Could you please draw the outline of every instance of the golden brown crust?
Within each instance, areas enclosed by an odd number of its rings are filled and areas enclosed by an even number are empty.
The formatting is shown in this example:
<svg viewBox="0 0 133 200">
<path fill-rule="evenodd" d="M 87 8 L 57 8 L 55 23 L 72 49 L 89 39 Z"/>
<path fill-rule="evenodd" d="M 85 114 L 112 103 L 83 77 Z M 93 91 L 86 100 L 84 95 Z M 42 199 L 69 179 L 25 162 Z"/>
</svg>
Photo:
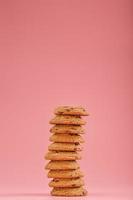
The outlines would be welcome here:
<svg viewBox="0 0 133 200">
<path fill-rule="evenodd" d="M 79 134 L 84 134 L 85 132 L 85 131 L 81 125 L 54 125 L 50 130 L 51 133 L 64 133 Z"/>
<path fill-rule="evenodd" d="M 81 159 L 81 156 L 76 152 L 62 152 L 50 151 L 45 155 L 45 159 L 48 160 L 77 160 Z"/>
<path fill-rule="evenodd" d="M 77 187 L 79 188 L 53 188 L 52 192 L 51 190 L 51 195 L 56 196 L 83 196 L 87 195 L 87 191 L 82 187 Z"/>
<path fill-rule="evenodd" d="M 52 150 L 59 151 L 81 151 L 82 149 L 81 145 L 80 144 L 70 143 L 58 143 L 54 142 L 56 143 L 51 143 L 48 147 L 49 150 L 54 151 Z"/>
<path fill-rule="evenodd" d="M 84 116 L 88 116 L 89 115 L 85 109 L 83 107 L 79 106 L 75 107 L 71 106 L 60 106 L 56 108 L 54 112 L 55 114 L 60 115 L 75 115 Z"/>
<path fill-rule="evenodd" d="M 83 177 L 83 173 L 78 169 L 75 169 L 71 170 L 50 170 L 48 173 L 48 178 L 70 178 L 68 179 L 72 178 Z"/>
<path fill-rule="evenodd" d="M 75 187 L 79 187 L 84 185 L 84 183 L 82 179 L 83 178 L 73 178 L 71 179 L 54 179 L 50 181 L 49 186 L 52 187 L 71 187 L 71 188 Z"/>
<path fill-rule="evenodd" d="M 84 141 L 84 140 L 80 135 L 66 134 L 54 134 L 50 137 L 50 141 L 55 142 L 70 143 L 83 143 Z"/>
<path fill-rule="evenodd" d="M 83 125 L 87 123 L 79 116 L 73 116 L 65 115 L 67 116 L 63 115 L 65 116 L 61 115 L 58 115 L 56 116 L 52 119 L 50 120 L 50 124 L 64 124 L 68 125 L 66 124 L 70 125 L 68 124 L 73 125 Z"/>
<path fill-rule="evenodd" d="M 54 170 L 65 170 L 78 169 L 79 168 L 79 164 L 75 161 L 51 161 L 46 165 L 45 169 Z"/>
</svg>

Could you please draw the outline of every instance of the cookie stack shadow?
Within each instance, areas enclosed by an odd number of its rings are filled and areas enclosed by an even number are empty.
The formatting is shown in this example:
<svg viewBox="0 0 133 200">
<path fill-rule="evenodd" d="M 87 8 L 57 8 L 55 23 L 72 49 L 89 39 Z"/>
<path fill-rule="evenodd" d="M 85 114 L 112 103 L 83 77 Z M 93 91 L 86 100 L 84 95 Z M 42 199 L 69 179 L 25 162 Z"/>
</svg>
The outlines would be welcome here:
<svg viewBox="0 0 133 200">
<path fill-rule="evenodd" d="M 48 139 L 52 142 L 48 147 L 48 152 L 45 156 L 45 160 L 50 160 L 48 164 L 47 164 L 45 168 L 50 171 L 48 173 L 48 178 L 52 178 L 52 179 L 49 184 L 49 186 L 53 188 L 51 192 L 51 195 L 56 196 L 83 196 L 87 194 L 87 192 L 85 188 L 84 187 L 83 174 L 80 169 L 80 167 L 77 161 L 81 159 L 81 155 L 80 154 L 82 150 L 82 146 L 81 145 L 84 141 L 83 137 L 82 136 L 85 132 L 84 128 L 83 127 L 86 123 L 82 117 L 83 116 L 87 116 L 88 114 L 85 110 L 85 109 L 81 107 L 61 106 L 56 108 L 54 112 L 55 116 L 50 122 L 53 126 L 50 130 L 51 134 L 50 139 Z"/>
</svg>

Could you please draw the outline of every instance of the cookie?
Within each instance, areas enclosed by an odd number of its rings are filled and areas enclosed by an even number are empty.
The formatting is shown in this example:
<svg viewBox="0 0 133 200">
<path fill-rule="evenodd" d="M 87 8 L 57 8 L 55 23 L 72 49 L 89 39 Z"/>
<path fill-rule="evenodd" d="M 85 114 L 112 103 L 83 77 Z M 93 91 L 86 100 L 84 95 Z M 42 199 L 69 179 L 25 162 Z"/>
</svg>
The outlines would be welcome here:
<svg viewBox="0 0 133 200">
<path fill-rule="evenodd" d="M 72 178 L 83 177 L 83 173 L 78 169 L 75 169 L 71 170 L 50 170 L 48 173 L 48 178 L 64 178 L 62 179 L 69 178 L 69 179 Z"/>
<path fill-rule="evenodd" d="M 86 110 L 82 107 L 78 106 L 79 107 L 67 106 L 60 106 L 56 108 L 54 112 L 56 115 L 73 115 L 84 116 L 88 116 L 89 115 Z"/>
<path fill-rule="evenodd" d="M 54 151 L 50 151 L 46 154 L 45 159 L 48 160 L 77 160 L 81 159 L 81 156 L 76 152 L 66 152 Z"/>
<path fill-rule="evenodd" d="M 51 192 L 51 195 L 56 196 L 83 196 L 87 195 L 87 191 L 81 186 L 82 187 L 72 188 L 59 188 L 61 187 L 57 188 L 53 188 Z"/>
<path fill-rule="evenodd" d="M 53 150 L 58 151 L 81 151 L 82 149 L 81 145 L 80 144 L 70 143 L 53 143 L 49 145 L 48 148 L 50 151 L 55 151 Z"/>
<path fill-rule="evenodd" d="M 80 135 L 66 134 L 54 134 L 48 139 L 53 142 L 68 143 L 83 143 L 84 141 L 84 140 Z"/>
<path fill-rule="evenodd" d="M 79 168 L 79 164 L 75 161 L 51 161 L 46 165 L 45 169 L 54 170 L 65 170 L 78 169 Z"/>
<path fill-rule="evenodd" d="M 50 187 L 62 187 L 60 188 L 65 187 L 73 187 L 71 188 L 75 187 L 79 187 L 84 185 L 84 183 L 82 179 L 80 178 L 73 178 L 71 179 L 53 179 L 49 184 Z"/>
<path fill-rule="evenodd" d="M 64 124 L 79 125 L 83 125 L 87 123 L 79 116 L 71 116 L 65 115 L 67 116 L 63 115 L 65 116 L 61 115 L 59 115 L 55 116 L 51 121 L 50 119 L 50 124 Z"/>
<path fill-rule="evenodd" d="M 84 134 L 85 132 L 85 131 L 82 126 L 78 125 L 74 126 L 76 125 L 56 125 L 54 126 L 50 129 L 51 134 L 52 133 L 64 133 L 79 134 Z"/>
</svg>

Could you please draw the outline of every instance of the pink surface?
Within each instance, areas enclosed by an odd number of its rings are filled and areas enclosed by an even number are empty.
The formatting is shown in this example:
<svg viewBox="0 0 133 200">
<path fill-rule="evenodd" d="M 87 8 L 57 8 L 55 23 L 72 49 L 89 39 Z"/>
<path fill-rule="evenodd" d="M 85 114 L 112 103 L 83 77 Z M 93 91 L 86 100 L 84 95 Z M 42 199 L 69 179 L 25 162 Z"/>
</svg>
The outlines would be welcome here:
<svg viewBox="0 0 133 200">
<path fill-rule="evenodd" d="M 48 182 L 44 168 L 46 162 L 42 159 L 48 148 L 49 128 L 48 123 L 52 116 L 53 109 L 59 105 L 83 105 L 91 113 L 90 117 L 86 118 L 87 122 L 84 149 L 81 163 L 81 167 L 85 175 L 86 186 L 90 193 L 102 187 L 104 192 L 108 189 L 120 191 L 127 190 L 132 190 L 133 182 L 133 145 L 132 147 L 133 133 L 132 118 L 133 112 L 132 101 L 133 103 L 132 83 L 133 63 L 131 55 L 132 49 L 131 39 L 132 35 L 132 29 L 131 25 L 132 15 L 132 0 L 114 0 L 110 1 L 102 0 L 85 0 L 81 1 L 77 0 L 68 1 L 56 0 L 1 0 L 0 3 L 0 162 L 0 194 L 21 193 L 49 193 Z"/>
</svg>

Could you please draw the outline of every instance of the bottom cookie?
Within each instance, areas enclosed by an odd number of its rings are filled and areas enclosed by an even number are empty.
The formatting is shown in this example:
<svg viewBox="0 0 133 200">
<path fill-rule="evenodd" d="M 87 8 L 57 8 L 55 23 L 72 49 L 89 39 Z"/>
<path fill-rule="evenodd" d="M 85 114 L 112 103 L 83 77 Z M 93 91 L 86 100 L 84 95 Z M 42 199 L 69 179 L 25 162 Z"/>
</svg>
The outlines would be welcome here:
<svg viewBox="0 0 133 200">
<path fill-rule="evenodd" d="M 51 195 L 54 196 L 83 196 L 87 195 L 87 193 L 86 189 L 85 189 L 82 187 L 79 187 L 75 188 L 53 188 L 52 192 L 51 190 Z"/>
</svg>

